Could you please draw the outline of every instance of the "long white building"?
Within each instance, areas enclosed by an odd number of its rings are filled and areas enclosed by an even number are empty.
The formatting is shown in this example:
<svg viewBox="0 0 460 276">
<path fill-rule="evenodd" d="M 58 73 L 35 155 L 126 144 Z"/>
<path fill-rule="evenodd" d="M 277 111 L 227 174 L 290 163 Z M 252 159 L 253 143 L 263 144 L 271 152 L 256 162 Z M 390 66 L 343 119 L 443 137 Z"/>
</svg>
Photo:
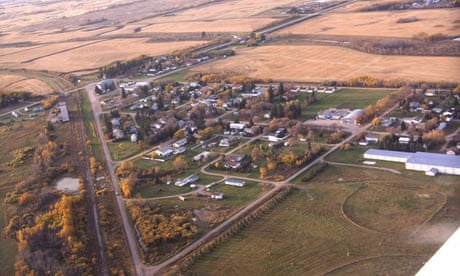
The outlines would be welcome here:
<svg viewBox="0 0 460 276">
<path fill-rule="evenodd" d="M 460 156 L 443 154 L 436 153 L 418 152 L 413 153 L 374 149 L 369 149 L 364 154 L 364 158 L 368 159 L 389 161 L 405 163 L 405 169 L 411 170 L 429 172 L 436 171 L 443 174 L 460 175 Z"/>
</svg>

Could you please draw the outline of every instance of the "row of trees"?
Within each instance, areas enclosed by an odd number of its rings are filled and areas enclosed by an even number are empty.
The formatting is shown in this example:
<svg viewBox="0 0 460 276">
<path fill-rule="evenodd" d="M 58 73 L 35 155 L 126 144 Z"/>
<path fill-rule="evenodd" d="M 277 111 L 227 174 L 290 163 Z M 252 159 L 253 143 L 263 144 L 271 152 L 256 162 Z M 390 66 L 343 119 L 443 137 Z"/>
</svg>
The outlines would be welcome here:
<svg viewBox="0 0 460 276">
<path fill-rule="evenodd" d="M 19 102 L 30 99 L 32 97 L 32 93 L 24 91 L 18 91 L 10 92 L 0 91 L 0 106 L 1 108 L 6 107 L 10 105 L 16 104 Z"/>
</svg>

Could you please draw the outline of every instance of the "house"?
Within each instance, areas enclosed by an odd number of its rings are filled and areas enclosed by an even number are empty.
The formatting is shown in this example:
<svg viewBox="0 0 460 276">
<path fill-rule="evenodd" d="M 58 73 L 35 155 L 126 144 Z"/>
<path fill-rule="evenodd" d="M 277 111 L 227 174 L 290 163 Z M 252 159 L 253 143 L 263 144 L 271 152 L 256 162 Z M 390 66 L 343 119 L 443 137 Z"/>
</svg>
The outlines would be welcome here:
<svg viewBox="0 0 460 276">
<path fill-rule="evenodd" d="M 138 138 L 137 134 L 134 133 L 130 135 L 130 141 L 133 143 L 137 143 L 138 139 Z"/>
<path fill-rule="evenodd" d="M 408 144 L 410 141 L 410 137 L 399 137 L 398 140 L 399 143 L 402 144 Z"/>
<path fill-rule="evenodd" d="M 119 140 L 124 139 L 125 135 L 123 131 L 121 129 L 117 128 L 114 128 L 112 132 L 113 140 Z"/>
<path fill-rule="evenodd" d="M 241 162 L 244 158 L 243 156 L 237 155 L 231 155 L 226 158 L 224 165 L 225 168 L 237 169 L 241 167 Z"/>
<path fill-rule="evenodd" d="M 437 130 L 443 131 L 441 130 L 443 130 L 447 127 L 447 123 L 445 122 L 441 122 L 437 128 Z"/>
<path fill-rule="evenodd" d="M 182 147 L 188 143 L 188 142 L 187 138 L 183 138 L 179 140 L 177 140 L 177 141 L 173 143 L 173 145 L 175 148 L 179 148 Z"/>
<path fill-rule="evenodd" d="M 113 118 L 112 117 L 111 122 L 113 128 L 118 128 L 120 125 L 120 118 Z"/>
<path fill-rule="evenodd" d="M 204 160 L 208 158 L 210 154 L 210 152 L 206 151 L 204 151 L 202 152 L 197 155 L 193 157 L 193 160 L 197 162 L 200 161 Z"/>
<path fill-rule="evenodd" d="M 247 124 L 243 123 L 230 123 L 229 128 L 233 130 L 239 131 L 243 131 L 247 126 Z"/>
<path fill-rule="evenodd" d="M 228 147 L 230 146 L 230 142 L 228 138 L 224 138 L 220 140 L 219 145 L 221 147 Z"/>
<path fill-rule="evenodd" d="M 245 185 L 245 181 L 236 179 L 226 179 L 224 182 L 224 184 L 238 187 L 244 187 Z"/>
<path fill-rule="evenodd" d="M 183 179 L 180 179 L 175 182 L 175 186 L 182 187 L 188 184 L 190 184 L 198 180 L 200 178 L 196 175 L 191 175 Z"/>
<path fill-rule="evenodd" d="M 154 151 L 156 155 L 160 156 L 161 157 L 166 157 L 171 155 L 172 153 L 173 155 L 173 150 L 170 149 L 166 147 L 162 147 L 162 148 L 157 149 Z"/>
<path fill-rule="evenodd" d="M 184 147 L 180 147 L 178 148 L 173 150 L 173 154 L 176 155 L 182 154 L 182 153 L 186 152 L 186 148 Z"/>
<path fill-rule="evenodd" d="M 222 193 L 217 192 L 212 192 L 214 193 L 211 193 L 210 197 L 212 198 L 210 199 L 222 200 L 224 196 L 224 194 Z"/>
<path fill-rule="evenodd" d="M 379 136 L 378 134 L 368 133 L 367 133 L 365 137 L 365 141 L 367 141 L 369 143 L 377 143 L 379 140 Z"/>
<path fill-rule="evenodd" d="M 287 132 L 286 128 L 278 128 L 274 134 L 271 134 L 267 136 L 267 139 L 272 142 L 279 142 L 284 140 L 290 136 Z"/>
</svg>

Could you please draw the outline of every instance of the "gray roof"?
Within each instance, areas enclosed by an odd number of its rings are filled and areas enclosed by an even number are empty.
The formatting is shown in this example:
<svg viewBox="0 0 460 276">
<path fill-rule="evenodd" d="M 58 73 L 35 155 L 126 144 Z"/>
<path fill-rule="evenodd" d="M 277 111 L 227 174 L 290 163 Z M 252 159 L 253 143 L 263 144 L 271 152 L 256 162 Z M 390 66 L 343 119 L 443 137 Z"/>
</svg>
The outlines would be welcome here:
<svg viewBox="0 0 460 276">
<path fill-rule="evenodd" d="M 443 154 L 437 153 L 417 152 L 411 156 L 407 162 L 408 163 L 415 164 L 419 164 L 445 167 L 460 168 L 460 156 Z"/>
<path fill-rule="evenodd" d="M 373 149 L 369 149 L 364 153 L 367 154 L 378 155 L 399 158 L 405 158 L 407 159 L 406 163 L 415 164 L 419 164 L 426 165 L 443 167 L 460 168 L 460 156 L 443 154 L 439 153 L 416 152 L 416 153 L 385 150 Z"/>
<path fill-rule="evenodd" d="M 407 159 L 411 157 L 414 153 L 408 152 L 393 151 L 387 150 L 374 149 L 370 149 L 365 152 L 365 154 L 367 154 L 378 155 L 391 157 L 400 158 L 405 158 Z"/>
</svg>

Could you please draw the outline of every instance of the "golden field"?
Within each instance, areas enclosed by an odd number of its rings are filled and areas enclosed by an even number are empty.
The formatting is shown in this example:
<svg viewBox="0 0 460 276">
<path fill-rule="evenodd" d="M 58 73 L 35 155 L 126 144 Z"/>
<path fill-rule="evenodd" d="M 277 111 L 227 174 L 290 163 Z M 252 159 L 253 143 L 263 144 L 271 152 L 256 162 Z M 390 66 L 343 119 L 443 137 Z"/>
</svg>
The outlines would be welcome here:
<svg viewBox="0 0 460 276">
<path fill-rule="evenodd" d="M 438 33 L 455 36 L 460 34 L 460 9 L 430 9 L 426 10 L 414 10 L 394 11 L 372 12 L 358 12 L 342 13 L 336 12 L 320 16 L 304 22 L 279 31 L 275 34 L 310 34 L 333 35 L 349 35 L 372 36 L 403 37 L 412 37 L 420 32 L 424 32 L 431 35 Z M 418 21 L 407 23 L 397 23 L 398 19 L 416 17 Z"/>
<path fill-rule="evenodd" d="M 47 53 L 49 55 L 27 63 L 17 63 L 17 57 L 21 57 L 22 53 L 12 54 L 14 55 L 3 56 L 0 62 L 0 67 L 19 68 L 24 67 L 30 69 L 45 70 L 65 72 L 69 72 L 78 70 L 96 68 L 118 60 L 125 60 L 137 57 L 143 54 L 150 55 L 161 55 L 170 53 L 175 50 L 197 45 L 204 41 L 185 41 L 158 43 L 148 43 L 146 38 L 140 39 L 116 39 L 103 41 L 66 51 L 61 52 L 60 44 L 53 44 L 47 47 Z M 35 50 L 26 55 L 18 61 L 28 60 L 34 56 Z M 41 53 L 35 57 L 43 56 L 46 53 Z M 83 44 L 87 44 L 89 42 L 82 42 Z"/>
<path fill-rule="evenodd" d="M 27 77 L 25 76 L 12 73 L 8 73 L 2 72 L 0 75 L 0 91 L 4 92 L 23 91 L 31 92 L 35 95 L 45 95 L 50 93 L 54 91 L 48 84 L 43 81 L 39 79 Z"/>
<path fill-rule="evenodd" d="M 460 57 L 432 57 L 410 56 L 385 56 L 368 54 L 341 47 L 309 45 L 292 46 L 282 45 L 275 45 L 252 48 L 246 48 L 238 51 L 236 56 L 202 65 L 192 70 L 198 72 L 211 72 L 236 71 L 257 78 L 271 78 L 276 80 L 293 81 L 307 81 L 318 82 L 328 80 L 347 80 L 351 78 L 366 75 L 383 79 L 400 79 L 410 81 L 437 81 L 460 82 Z"/>
<path fill-rule="evenodd" d="M 2 43 L 0 43 L 0 68 L 21 68 L 68 72 L 97 68 L 119 60 L 124 60 L 143 55 L 163 55 L 175 50 L 206 43 L 206 41 L 197 41 L 193 38 L 177 41 L 177 35 L 188 32 L 229 32 L 233 33 L 250 32 L 276 20 L 281 14 L 271 17 L 258 17 L 262 12 L 293 2 L 289 0 L 258 0 L 250 1 L 240 0 L 230 1 L 196 0 L 189 1 L 181 0 L 164 1 L 160 0 L 127 2 L 119 0 L 83 1 L 49 1 L 33 0 L 22 3 L 12 0 L 5 0 L 3 4 L 5 9 L 0 12 Z M 161 41 L 169 41 L 164 43 L 151 43 L 147 41 L 156 39 L 155 33 L 168 33 L 161 37 Z M 140 26 L 141 31 L 133 32 Z"/>
</svg>

